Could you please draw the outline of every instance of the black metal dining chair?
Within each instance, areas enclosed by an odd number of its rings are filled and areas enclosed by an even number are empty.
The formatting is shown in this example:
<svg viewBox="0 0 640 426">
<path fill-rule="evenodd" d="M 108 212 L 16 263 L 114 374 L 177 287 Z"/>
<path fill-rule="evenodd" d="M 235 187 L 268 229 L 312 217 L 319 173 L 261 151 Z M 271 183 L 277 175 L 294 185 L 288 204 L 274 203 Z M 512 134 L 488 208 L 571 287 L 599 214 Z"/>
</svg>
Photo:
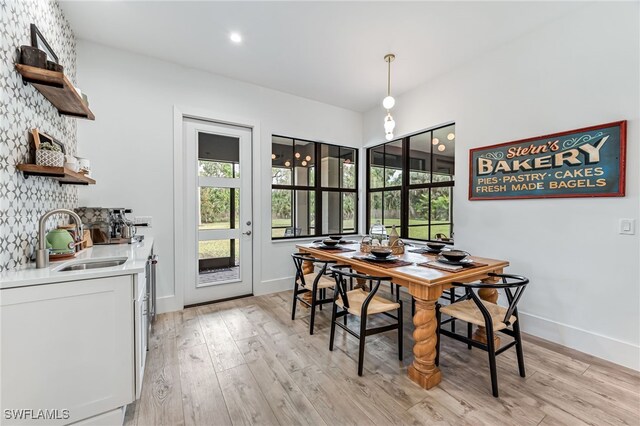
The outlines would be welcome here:
<svg viewBox="0 0 640 426">
<path fill-rule="evenodd" d="M 502 281 L 494 284 L 484 283 L 451 283 L 455 287 L 463 287 L 466 293 L 448 306 L 436 305 L 437 331 L 437 346 L 436 365 L 439 365 L 440 357 L 440 340 L 441 334 L 450 337 L 467 344 L 469 349 L 476 347 L 488 352 L 493 397 L 498 397 L 498 390 L 496 360 L 496 356 L 514 346 L 516 346 L 517 360 L 520 376 L 525 378 L 525 371 L 522 344 L 517 306 L 529 282 L 527 278 L 518 275 L 489 273 L 488 275 Z M 509 306 L 505 307 L 489 302 L 481 300 L 474 290 L 484 288 L 491 288 L 505 291 Z M 442 313 L 454 319 L 467 322 L 467 335 L 464 336 L 442 328 Z M 471 331 L 474 324 L 486 328 L 486 344 L 472 339 Z M 497 331 L 510 336 L 514 340 L 496 350 L 494 342 L 494 336 Z"/>
<path fill-rule="evenodd" d="M 398 329 L 398 356 L 402 361 L 403 353 L 403 330 L 402 303 L 398 290 L 395 302 L 376 295 L 382 281 L 391 281 L 390 277 L 378 277 L 352 272 L 347 265 L 339 265 L 329 268 L 334 275 L 335 285 L 332 314 L 329 350 L 333 351 L 336 325 L 350 334 L 359 339 L 358 375 L 362 377 L 363 371 L 364 353 L 366 337 L 372 335 Z M 397 321 L 393 324 L 371 328 L 367 328 L 367 320 L 370 315 L 383 314 Z M 358 333 L 347 326 L 347 315 L 353 315 L 360 318 L 360 325 Z M 347 290 L 347 281 L 352 282 L 355 278 L 358 282 L 358 287 L 352 290 Z M 338 321 L 339 317 L 344 317 L 344 324 Z M 396 315 L 391 314 L 392 311 L 396 311 Z"/>
<path fill-rule="evenodd" d="M 327 289 L 333 289 L 335 285 L 335 280 L 331 275 L 327 275 L 327 269 L 329 265 L 336 263 L 334 261 L 318 259 L 307 253 L 293 253 L 292 255 L 296 271 L 294 284 L 292 314 L 291 319 L 295 320 L 296 309 L 298 301 L 309 307 L 311 311 L 310 316 L 310 333 L 312 336 L 314 331 L 315 315 L 317 305 L 321 311 L 323 304 L 333 303 L 334 297 L 327 298 Z M 318 270 L 311 273 L 304 274 L 304 262 L 311 262 Z M 311 303 L 304 299 L 300 295 L 311 292 Z"/>
</svg>

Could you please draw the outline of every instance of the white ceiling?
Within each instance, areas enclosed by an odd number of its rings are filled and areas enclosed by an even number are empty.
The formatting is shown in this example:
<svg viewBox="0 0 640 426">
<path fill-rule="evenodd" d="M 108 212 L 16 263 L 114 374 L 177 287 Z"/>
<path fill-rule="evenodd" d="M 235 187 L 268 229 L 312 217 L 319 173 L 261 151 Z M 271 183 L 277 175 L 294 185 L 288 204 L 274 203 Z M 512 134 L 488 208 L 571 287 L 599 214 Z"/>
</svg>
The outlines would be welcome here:
<svg viewBox="0 0 640 426">
<path fill-rule="evenodd" d="M 71 1 L 60 0 L 61 5 L 77 37 L 137 53 L 142 54 L 361 112 L 378 105 L 386 93 L 386 65 L 382 57 L 391 51 L 398 57 L 392 65 L 392 94 L 398 95 L 428 81 L 548 22 L 581 7 L 582 3 L 560 2 L 285 2 L 200 2 L 166 1 L 161 2 Z M 229 42 L 230 31 L 239 31 L 244 39 L 240 46 Z"/>
</svg>

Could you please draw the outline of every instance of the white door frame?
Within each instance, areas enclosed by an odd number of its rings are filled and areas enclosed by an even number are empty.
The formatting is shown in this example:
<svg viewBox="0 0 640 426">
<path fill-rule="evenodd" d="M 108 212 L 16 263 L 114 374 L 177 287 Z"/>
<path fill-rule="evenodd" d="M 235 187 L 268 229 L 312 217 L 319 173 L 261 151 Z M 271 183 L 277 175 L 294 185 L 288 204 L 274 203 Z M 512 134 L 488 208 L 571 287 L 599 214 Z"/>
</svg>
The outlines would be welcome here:
<svg viewBox="0 0 640 426">
<path fill-rule="evenodd" d="M 173 294 L 158 299 L 159 312 L 167 312 L 184 309 L 184 284 L 188 280 L 186 264 L 188 260 L 185 242 L 183 236 L 187 232 L 185 220 L 186 191 L 184 187 L 185 181 L 184 159 L 183 118 L 190 118 L 224 124 L 250 128 L 252 132 L 252 165 L 253 169 L 252 182 L 252 191 L 259 191 L 261 169 L 260 165 L 261 137 L 259 120 L 228 115 L 223 113 L 195 108 L 174 105 L 174 171 L 173 175 L 174 179 L 173 191 L 174 201 L 174 228 L 173 232 L 174 248 L 174 273 Z M 253 233 L 254 237 L 252 255 L 252 275 L 255 282 L 261 269 L 261 242 L 259 237 L 261 228 L 261 215 L 256 213 L 261 210 L 255 198 L 252 208 Z"/>
</svg>

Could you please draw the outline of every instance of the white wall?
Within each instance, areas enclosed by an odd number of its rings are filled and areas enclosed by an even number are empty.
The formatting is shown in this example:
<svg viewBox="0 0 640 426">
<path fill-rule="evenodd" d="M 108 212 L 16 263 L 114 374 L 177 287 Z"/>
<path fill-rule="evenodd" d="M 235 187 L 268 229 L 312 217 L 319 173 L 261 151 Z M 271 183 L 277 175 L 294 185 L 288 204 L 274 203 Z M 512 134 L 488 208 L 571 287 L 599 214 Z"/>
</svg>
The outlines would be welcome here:
<svg viewBox="0 0 640 426">
<path fill-rule="evenodd" d="M 639 136 L 639 9 L 637 3 L 601 4 L 584 7 L 576 13 L 542 27 L 440 78 L 399 97 L 394 112 L 398 136 L 450 121 L 456 122 L 456 186 L 454 192 L 456 246 L 480 255 L 511 260 L 509 271 L 530 277 L 531 283 L 521 303 L 525 331 L 636 369 L 640 368 L 640 316 L 639 237 L 617 234 L 618 219 L 623 218 L 639 219 Z M 486 201 L 469 202 L 467 197 L 469 148 L 504 142 L 624 119 L 628 120 L 627 195 L 623 198 Z M 377 108 L 364 115 L 365 145 L 383 142 L 383 110 Z"/>
<path fill-rule="evenodd" d="M 254 261 L 262 267 L 254 275 L 254 293 L 259 294 L 291 288 L 293 265 L 288 254 L 295 250 L 292 242 L 271 242 L 270 216 L 271 164 L 271 135 L 276 134 L 322 141 L 356 147 L 361 146 L 362 115 L 354 112 L 253 85 L 240 82 L 173 64 L 80 40 L 78 44 L 78 84 L 89 96 L 90 105 L 96 116 L 95 122 L 80 121 L 78 127 L 79 155 L 90 158 L 97 185 L 79 190 L 80 205 L 111 207 L 131 207 L 136 215 L 153 216 L 153 229 L 160 258 L 159 283 L 159 309 L 164 310 L 180 309 L 179 298 L 170 297 L 175 293 L 181 294 L 183 282 L 174 283 L 173 144 L 173 105 L 209 111 L 214 115 L 240 117 L 260 122 L 260 158 L 254 158 L 254 172 L 260 176 L 260 186 L 254 189 L 254 210 L 264 226 L 254 228 L 254 243 L 260 246 L 262 256 Z"/>
</svg>

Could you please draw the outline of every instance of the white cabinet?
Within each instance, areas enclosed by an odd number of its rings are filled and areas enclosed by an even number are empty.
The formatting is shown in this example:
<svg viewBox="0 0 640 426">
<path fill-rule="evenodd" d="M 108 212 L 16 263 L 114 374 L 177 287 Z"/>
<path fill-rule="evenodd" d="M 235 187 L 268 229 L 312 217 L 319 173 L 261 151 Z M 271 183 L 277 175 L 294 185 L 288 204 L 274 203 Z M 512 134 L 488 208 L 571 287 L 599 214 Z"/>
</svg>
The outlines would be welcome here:
<svg viewBox="0 0 640 426">
<path fill-rule="evenodd" d="M 1 348 L 1 413 L 6 424 L 68 424 L 107 412 L 130 403 L 135 399 L 134 310 L 134 275 L 121 276 L 8 289 L 0 292 Z M 5 410 L 13 409 L 39 410 L 68 410 L 68 418 L 23 421 L 7 420 Z"/>
</svg>

